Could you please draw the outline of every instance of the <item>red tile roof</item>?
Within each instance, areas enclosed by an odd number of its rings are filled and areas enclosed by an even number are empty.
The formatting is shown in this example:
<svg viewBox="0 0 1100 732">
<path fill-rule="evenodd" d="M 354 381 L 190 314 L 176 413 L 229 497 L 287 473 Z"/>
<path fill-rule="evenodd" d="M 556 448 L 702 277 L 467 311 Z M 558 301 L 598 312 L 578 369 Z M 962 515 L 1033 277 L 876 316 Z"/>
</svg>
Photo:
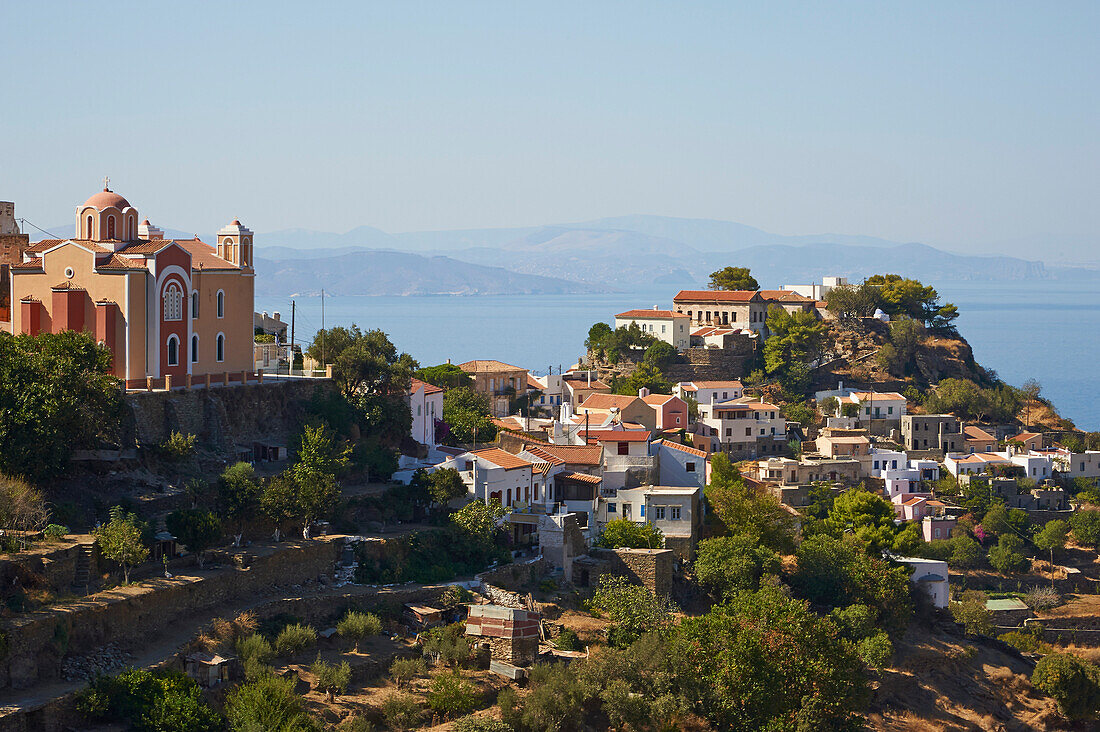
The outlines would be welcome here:
<svg viewBox="0 0 1100 732">
<path fill-rule="evenodd" d="M 707 452 L 669 440 L 659 440 L 653 444 L 667 447 L 699 457 L 707 457 Z"/>
<path fill-rule="evenodd" d="M 118 242 L 111 241 L 89 240 L 61 239 L 44 239 L 27 247 L 24 251 L 30 253 L 40 253 L 59 245 L 66 243 L 71 243 L 93 251 L 102 253 L 113 251 L 113 246 Z"/>
<path fill-rule="evenodd" d="M 742 382 L 736 380 L 732 381 L 702 381 L 682 382 L 682 384 L 693 386 L 697 389 L 701 388 L 705 389 L 724 388 L 739 389 L 743 388 Z"/>
<path fill-rule="evenodd" d="M 995 441 L 995 437 L 986 431 L 975 425 L 965 425 L 964 432 L 966 439 L 970 440 L 985 441 Z"/>
<path fill-rule="evenodd" d="M 147 269 L 145 258 L 134 259 L 123 257 L 113 254 L 95 267 L 99 269 L 143 270 Z"/>
<path fill-rule="evenodd" d="M 643 319 L 648 318 L 667 319 L 675 317 L 679 317 L 688 318 L 686 314 L 679 313 L 669 310 L 656 310 L 634 309 L 617 314 L 615 318 L 632 318 Z"/>
<path fill-rule="evenodd" d="M 671 395 L 655 394 L 651 394 L 644 397 L 641 397 L 642 401 L 651 406 L 659 406 L 663 405 L 669 401 L 678 398 Z"/>
<path fill-rule="evenodd" d="M 543 459 L 561 461 L 557 464 L 594 465 L 599 465 L 602 461 L 602 446 L 596 445 L 556 445 L 529 443 L 526 450 Z"/>
<path fill-rule="evenodd" d="M 499 448 L 487 448 L 471 452 L 472 454 L 507 470 L 528 468 L 532 468 L 532 462 L 511 453 L 505 451 Z"/>
<path fill-rule="evenodd" d="M 689 290 L 681 290 L 674 298 L 674 302 L 714 302 L 748 302 L 760 299 L 756 291 L 727 291 L 707 290 L 703 291 Z"/>
<path fill-rule="evenodd" d="M 651 432 L 647 430 L 581 430 L 577 433 L 589 441 L 594 440 L 600 442 L 648 442 L 651 437 Z"/>
<path fill-rule="evenodd" d="M 573 471 L 564 471 L 558 474 L 558 477 L 575 480 L 581 482 L 597 485 L 602 482 L 602 477 Z"/>
<path fill-rule="evenodd" d="M 611 394 L 604 394 L 596 393 L 588 397 L 580 406 L 580 410 L 609 410 L 613 408 L 625 409 L 631 406 L 639 398 L 634 396 Z"/>
<path fill-rule="evenodd" d="M 415 393 L 423 389 L 425 394 L 431 394 L 440 393 L 444 391 L 442 388 L 412 377 L 410 387 L 410 393 Z"/>
<path fill-rule="evenodd" d="M 778 290 L 760 290 L 759 293 L 762 299 L 768 300 L 795 303 L 811 303 L 815 301 L 794 291 Z"/>
<path fill-rule="evenodd" d="M 496 360 L 472 360 L 458 365 L 464 371 L 468 373 L 488 373 L 506 371 L 527 371 L 524 368 L 512 365 Z"/>
</svg>

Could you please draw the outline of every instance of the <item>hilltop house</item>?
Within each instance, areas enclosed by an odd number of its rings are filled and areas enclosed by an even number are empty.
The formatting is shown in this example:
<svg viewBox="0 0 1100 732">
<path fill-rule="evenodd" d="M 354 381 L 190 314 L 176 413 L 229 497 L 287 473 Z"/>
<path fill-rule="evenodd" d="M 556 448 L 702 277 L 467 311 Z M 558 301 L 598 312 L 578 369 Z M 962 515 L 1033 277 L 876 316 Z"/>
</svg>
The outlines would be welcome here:
<svg viewBox="0 0 1100 732">
<path fill-rule="evenodd" d="M 760 332 L 764 331 L 767 312 L 767 304 L 757 291 L 681 290 L 673 299 L 675 312 L 688 315 L 691 327 L 723 326 Z"/>
<path fill-rule="evenodd" d="M 662 310 L 654 306 L 653 310 L 636 309 L 617 314 L 615 318 L 615 328 L 628 327 L 633 324 L 637 324 L 643 332 L 671 345 L 681 352 L 690 346 L 689 317 L 680 313 L 669 310 Z"/>
<path fill-rule="evenodd" d="M 657 419 L 655 410 L 640 397 L 635 396 L 611 394 L 592 394 L 581 404 L 575 407 L 575 414 L 580 417 L 590 415 L 591 424 L 595 424 L 595 420 L 601 420 L 610 417 L 617 421 L 624 423 L 634 423 L 642 426 L 648 430 L 655 430 L 657 426 Z M 686 416 L 686 406 L 683 411 Z"/>
<path fill-rule="evenodd" d="M 997 445 L 997 440 L 994 435 L 975 425 L 965 425 L 963 429 L 964 443 L 964 447 L 965 451 L 970 453 L 981 452 L 993 452 Z"/>
<path fill-rule="evenodd" d="M 572 405 L 574 411 L 593 394 L 610 394 L 612 390 L 609 385 L 599 380 L 594 370 L 568 372 L 562 376 L 562 394 L 563 402 Z"/>
<path fill-rule="evenodd" d="M 4 329 L 14 333 L 81 331 L 90 333 L 113 354 L 112 372 L 133 387 L 143 386 L 148 378 L 168 380 L 174 387 L 202 374 L 244 380 L 254 369 L 253 292 L 253 233 L 235 220 L 218 232 L 215 247 L 196 239 L 168 240 L 123 197 L 105 188 L 76 208 L 75 236 L 68 239 L 46 239 L 23 249 L 21 261 L 10 265 L 11 319 Z"/>
<path fill-rule="evenodd" d="M 901 417 L 901 433 L 904 447 L 907 451 L 928 450 L 939 450 L 943 452 L 957 452 L 963 449 L 964 440 L 959 419 L 952 415 L 943 414 L 933 415 L 918 415 L 906 414 Z"/>
<path fill-rule="evenodd" d="M 687 404 L 681 399 L 675 396 L 659 394 L 647 394 L 639 398 L 655 412 L 654 427 L 657 431 L 684 429 L 688 426 L 688 417 Z"/>
<path fill-rule="evenodd" d="M 714 403 L 740 399 L 743 395 L 743 387 L 741 382 L 736 380 L 728 381 L 703 381 L 681 382 L 676 385 L 673 390 L 675 395 L 686 402 L 689 399 L 694 399 L 700 408 L 701 415 L 704 405 L 710 405 Z"/>
<path fill-rule="evenodd" d="M 705 417 L 701 409 L 693 442 L 696 447 L 711 452 L 724 451 L 733 459 L 755 458 L 759 455 L 781 453 L 788 449 L 785 419 L 776 405 L 763 402 L 745 402 L 730 400 L 711 404 Z"/>
<path fill-rule="evenodd" d="M 509 405 L 511 400 L 524 394 L 528 387 L 528 373 L 526 369 L 495 360 L 473 360 L 458 365 L 461 369 L 473 378 L 473 390 L 489 398 L 492 416 L 503 417 L 510 413 Z"/>
</svg>

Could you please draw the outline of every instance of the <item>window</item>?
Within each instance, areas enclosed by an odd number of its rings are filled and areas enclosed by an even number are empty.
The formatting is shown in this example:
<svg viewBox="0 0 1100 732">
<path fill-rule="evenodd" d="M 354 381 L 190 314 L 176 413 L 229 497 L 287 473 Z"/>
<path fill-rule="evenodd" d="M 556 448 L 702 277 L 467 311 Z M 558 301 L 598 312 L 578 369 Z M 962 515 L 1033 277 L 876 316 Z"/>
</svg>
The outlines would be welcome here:
<svg viewBox="0 0 1100 732">
<path fill-rule="evenodd" d="M 417 407 L 417 416 L 421 416 L 422 414 L 422 407 L 423 406 L 419 405 Z"/>
<path fill-rule="evenodd" d="M 670 508 L 670 519 L 676 521 L 681 520 L 681 507 L 675 506 Z"/>
<path fill-rule="evenodd" d="M 696 464 L 693 460 L 686 463 L 685 468 L 686 472 L 696 472 Z"/>
<path fill-rule="evenodd" d="M 661 324 L 661 332 L 662 334 L 666 333 L 666 325 Z"/>
<path fill-rule="evenodd" d="M 887 409 L 887 413 L 889 414 L 893 414 L 893 412 L 894 408 L 892 406 L 888 406 Z"/>
<path fill-rule="evenodd" d="M 745 430 L 745 436 L 747 437 L 751 437 L 752 435 L 751 427 L 746 427 Z"/>
<path fill-rule="evenodd" d="M 936 539 L 940 539 L 941 537 L 941 529 L 939 528 L 935 528 L 934 531 L 934 538 Z"/>
<path fill-rule="evenodd" d="M 666 511 L 665 507 L 661 506 L 656 506 L 658 507 L 654 507 L 654 519 L 659 521 L 665 519 Z"/>
<path fill-rule="evenodd" d="M 192 319 L 197 319 L 199 316 L 199 300 L 197 291 L 192 291 L 191 298 L 191 315 Z"/>
<path fill-rule="evenodd" d="M 198 345 L 199 335 L 193 335 L 191 339 L 190 359 L 192 363 L 198 363 Z"/>
<path fill-rule="evenodd" d="M 645 517 L 645 506 L 643 503 L 640 507 L 640 517 L 643 518 Z"/>
<path fill-rule="evenodd" d="M 618 442 L 617 445 L 617 455 L 629 455 L 629 443 L 625 442 Z"/>
<path fill-rule="evenodd" d="M 675 422 L 677 425 L 681 424 L 681 418 L 680 416 L 676 416 Z"/>
<path fill-rule="evenodd" d="M 167 365 L 171 366 L 175 366 L 179 365 L 179 339 L 174 335 L 170 335 L 167 341 Z"/>
<path fill-rule="evenodd" d="M 182 319 L 183 307 L 183 295 L 182 290 L 176 282 L 170 282 L 164 290 L 163 301 L 163 309 L 162 313 L 164 321 L 178 321 Z"/>
<path fill-rule="evenodd" d="M 225 338 L 224 334 L 219 333 L 216 340 L 216 362 L 224 362 L 224 356 Z"/>
<path fill-rule="evenodd" d="M 107 239 L 115 239 L 115 216 L 107 216 Z"/>
<path fill-rule="evenodd" d="M 86 238 L 90 240 L 93 238 L 93 219 L 92 215 L 87 217 L 86 226 L 87 224 Z"/>
<path fill-rule="evenodd" d="M 216 314 L 217 318 L 224 318 L 224 306 L 225 296 L 224 291 L 219 290 L 216 297 Z"/>
<path fill-rule="evenodd" d="M 880 466 L 879 461 L 875 460 L 873 463 L 873 470 L 878 470 Z"/>
<path fill-rule="evenodd" d="M 616 513 L 617 511 L 617 504 L 615 503 L 608 503 L 607 506 L 607 512 L 610 513 Z"/>
</svg>

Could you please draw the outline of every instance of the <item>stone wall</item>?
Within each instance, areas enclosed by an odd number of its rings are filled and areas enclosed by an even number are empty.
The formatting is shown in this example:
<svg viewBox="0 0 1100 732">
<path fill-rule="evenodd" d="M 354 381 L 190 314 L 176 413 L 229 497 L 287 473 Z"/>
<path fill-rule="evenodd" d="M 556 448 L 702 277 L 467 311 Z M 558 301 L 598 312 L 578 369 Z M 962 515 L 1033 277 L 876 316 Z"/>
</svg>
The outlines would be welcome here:
<svg viewBox="0 0 1100 732">
<path fill-rule="evenodd" d="M 221 604 L 261 597 L 282 587 L 288 587 L 331 574 L 342 547 L 342 539 L 331 537 L 303 544 L 285 543 L 272 553 L 256 557 L 246 569 L 230 568 L 199 577 L 160 578 L 119 590 L 102 593 L 80 600 L 0 622 L 0 629 L 7 634 L 10 646 L 7 656 L 0 660 L 0 687 L 27 688 L 41 681 L 58 678 L 65 653 L 84 654 L 113 641 L 123 648 L 140 646 L 143 641 L 169 627 L 175 622 L 197 611 L 209 610 Z"/>
<path fill-rule="evenodd" d="M 71 593 L 76 573 L 78 558 L 82 552 L 81 545 L 92 543 L 90 537 L 84 537 L 80 543 L 67 541 L 59 544 L 44 544 L 16 554 L 7 555 L 0 559 L 0 581 L 7 581 L 17 576 L 15 568 L 18 565 L 42 578 L 47 588 L 56 595 L 63 595 Z M 98 552 L 92 552 L 88 575 L 94 578 L 98 573 Z"/>
<path fill-rule="evenodd" d="M 236 444 L 250 445 L 255 439 L 285 445 L 301 428 L 308 404 L 316 391 L 335 389 L 334 383 L 328 379 L 280 379 L 263 383 L 214 388 L 130 393 L 124 399 L 130 413 L 131 434 L 125 436 L 127 444 L 155 445 L 164 442 L 173 431 L 195 435 L 208 447 L 229 450 Z"/>
<path fill-rule="evenodd" d="M 583 586 L 596 587 L 599 583 L 599 577 L 605 574 L 625 577 L 632 582 L 643 585 L 659 596 L 671 594 L 674 563 L 676 554 L 671 549 L 595 549 L 587 556 L 575 560 L 573 570 L 573 582 Z"/>
</svg>

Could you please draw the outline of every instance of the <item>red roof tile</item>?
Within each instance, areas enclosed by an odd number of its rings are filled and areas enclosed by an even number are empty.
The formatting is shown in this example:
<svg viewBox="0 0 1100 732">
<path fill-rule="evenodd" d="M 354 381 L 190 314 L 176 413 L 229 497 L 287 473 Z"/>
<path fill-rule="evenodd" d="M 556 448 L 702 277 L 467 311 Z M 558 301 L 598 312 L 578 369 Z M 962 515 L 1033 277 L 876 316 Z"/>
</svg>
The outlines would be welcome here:
<svg viewBox="0 0 1100 732">
<path fill-rule="evenodd" d="M 660 440 L 653 444 L 655 444 L 667 447 L 699 457 L 707 457 L 707 452 L 669 440 Z"/>
<path fill-rule="evenodd" d="M 580 410 L 609 410 L 613 408 L 624 409 L 630 407 L 639 398 L 634 396 L 611 394 L 604 394 L 596 393 L 588 397 L 580 406 Z"/>
<path fill-rule="evenodd" d="M 473 360 L 457 365 L 464 371 L 468 373 L 488 373 L 504 371 L 527 371 L 524 368 L 512 365 L 496 360 Z"/>
<path fill-rule="evenodd" d="M 577 433 L 590 441 L 595 440 L 601 442 L 648 442 L 651 437 L 651 432 L 647 430 L 581 430 Z"/>
<path fill-rule="evenodd" d="M 595 485 L 602 483 L 602 477 L 589 474 L 572 471 L 564 471 L 558 474 L 558 477 L 574 480 Z"/>
<path fill-rule="evenodd" d="M 688 318 L 686 314 L 679 313 L 669 310 L 657 310 L 633 309 L 616 315 L 615 318 L 632 318 L 643 319 L 648 318 L 667 319 L 675 317 L 679 317 Z"/>
<path fill-rule="evenodd" d="M 505 451 L 499 448 L 486 448 L 470 453 L 507 470 L 527 468 L 532 468 L 532 462 L 511 453 Z"/>
<path fill-rule="evenodd" d="M 760 301 L 757 291 L 729 291 L 707 290 L 703 291 L 687 290 L 681 290 L 674 298 L 674 302 L 741 302 Z"/>
<path fill-rule="evenodd" d="M 410 386 L 410 392 L 414 393 L 423 389 L 425 394 L 431 394 L 440 393 L 444 391 L 442 388 L 415 378 L 412 378 Z"/>
</svg>

